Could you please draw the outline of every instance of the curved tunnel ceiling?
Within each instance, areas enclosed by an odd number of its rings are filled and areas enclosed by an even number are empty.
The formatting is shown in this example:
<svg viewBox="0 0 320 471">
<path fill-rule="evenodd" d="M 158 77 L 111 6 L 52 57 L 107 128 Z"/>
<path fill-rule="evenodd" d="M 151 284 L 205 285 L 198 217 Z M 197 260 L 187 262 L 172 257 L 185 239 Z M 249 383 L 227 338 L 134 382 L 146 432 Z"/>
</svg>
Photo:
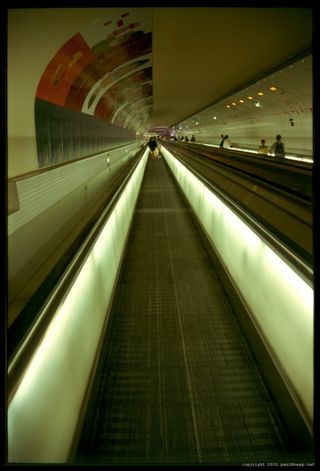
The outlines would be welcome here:
<svg viewBox="0 0 320 471">
<path fill-rule="evenodd" d="M 312 8 L 256 8 L 178 7 L 174 8 L 122 8 L 89 24 L 64 44 L 49 63 L 39 83 L 37 91 L 37 98 L 71 109 L 98 117 L 120 127 L 136 131 L 162 126 L 170 127 L 245 87 L 296 57 L 311 50 L 312 40 Z"/>
<path fill-rule="evenodd" d="M 64 44 L 47 66 L 38 86 L 36 97 L 54 104 L 98 117 L 108 122 L 127 129 L 136 130 L 145 128 L 152 114 L 152 18 L 151 9 L 146 10 L 135 9 L 131 10 L 121 10 L 117 13 L 94 21 Z"/>
<path fill-rule="evenodd" d="M 247 87 L 212 106 L 208 107 L 180 123 L 175 127 L 178 132 L 196 133 L 201 128 L 200 132 L 204 133 L 206 128 L 213 129 L 213 122 L 221 126 L 230 123 L 242 133 L 247 126 L 252 130 L 253 123 L 258 124 L 263 115 L 265 129 L 271 122 L 274 127 L 283 125 L 284 117 L 293 127 L 295 121 L 301 121 L 302 116 L 305 123 L 308 119 L 312 128 L 313 98 L 312 75 L 312 53 Z M 303 133 L 305 137 L 309 136 L 304 126 Z"/>
</svg>

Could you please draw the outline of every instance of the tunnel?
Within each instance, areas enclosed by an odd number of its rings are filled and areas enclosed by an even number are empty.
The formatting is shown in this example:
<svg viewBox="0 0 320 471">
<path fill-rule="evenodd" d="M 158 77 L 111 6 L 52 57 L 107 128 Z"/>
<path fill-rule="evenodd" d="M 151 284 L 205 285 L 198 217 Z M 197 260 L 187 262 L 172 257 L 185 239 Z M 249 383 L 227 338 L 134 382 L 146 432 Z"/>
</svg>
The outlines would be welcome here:
<svg viewBox="0 0 320 471">
<path fill-rule="evenodd" d="M 314 364 L 313 103 L 312 8 L 219 7 L 35 8 L 7 9 L 7 132 L 6 317 L 5 322 L 7 369 L 6 394 L 6 456 L 7 464 L 138 465 L 313 465 L 315 460 L 314 437 Z M 276 155 L 276 142 L 283 142 L 284 155 Z M 153 138 L 157 153 L 148 146 Z M 260 153 L 262 139 L 267 149 Z"/>
</svg>

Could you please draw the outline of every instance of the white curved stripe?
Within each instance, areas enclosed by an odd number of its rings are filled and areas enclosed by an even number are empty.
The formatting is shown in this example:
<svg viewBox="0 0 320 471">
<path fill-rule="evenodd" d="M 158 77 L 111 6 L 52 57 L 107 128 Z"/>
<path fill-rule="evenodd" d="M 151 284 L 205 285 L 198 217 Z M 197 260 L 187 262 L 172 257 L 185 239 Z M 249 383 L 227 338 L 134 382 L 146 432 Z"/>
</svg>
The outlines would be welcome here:
<svg viewBox="0 0 320 471">
<path fill-rule="evenodd" d="M 149 53 L 145 55 L 136 58 L 131 61 L 127 62 L 116 68 L 111 72 L 109 72 L 102 77 L 92 88 L 86 97 L 82 108 L 82 112 L 93 115 L 96 107 L 101 98 L 106 92 L 109 89 L 113 86 L 119 81 L 129 76 L 134 72 L 135 73 L 151 65 L 152 65 L 151 58 L 151 54 Z M 111 82 L 106 86 L 102 87 L 102 83 L 112 74 L 131 64 L 141 60 L 145 60 L 147 58 L 148 62 L 131 70 L 117 78 L 117 79 Z M 89 108 L 89 103 L 92 97 L 99 89 L 99 91 L 93 102 Z"/>
<path fill-rule="evenodd" d="M 118 114 L 122 111 L 125 106 L 130 105 L 130 103 L 128 102 L 126 102 L 118 108 L 114 114 L 111 120 L 111 123 L 114 124 L 114 123 L 117 118 Z M 152 84 L 152 81 L 148 81 L 148 82 L 143 83 L 140 85 L 148 84 L 148 83 Z M 134 105 L 140 101 L 141 101 L 140 99 L 139 101 L 134 103 Z M 143 100 L 145 100 L 146 97 L 142 99 Z"/>
<path fill-rule="evenodd" d="M 144 107 L 137 110 L 133 110 L 127 117 L 125 122 L 124 125 L 125 129 L 127 127 L 128 123 L 132 118 L 132 116 L 139 112 L 141 112 L 142 109 L 153 105 L 151 102 L 149 105 L 147 105 Z M 146 99 L 145 97 L 144 101 Z M 149 98 L 151 97 L 146 97 Z M 143 101 L 142 99 L 141 101 Z"/>
</svg>

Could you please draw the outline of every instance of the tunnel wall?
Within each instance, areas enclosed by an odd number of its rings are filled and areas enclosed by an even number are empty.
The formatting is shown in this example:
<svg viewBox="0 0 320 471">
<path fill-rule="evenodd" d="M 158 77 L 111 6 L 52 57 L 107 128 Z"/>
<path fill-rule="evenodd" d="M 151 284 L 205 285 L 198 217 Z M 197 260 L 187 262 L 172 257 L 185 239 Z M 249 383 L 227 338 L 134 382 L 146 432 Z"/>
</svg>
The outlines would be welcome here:
<svg viewBox="0 0 320 471">
<path fill-rule="evenodd" d="M 74 32 L 78 31 L 96 18 L 118 10 L 117 8 L 71 8 L 33 8 L 9 9 L 7 29 L 8 37 L 7 62 L 7 91 L 8 135 L 7 171 L 10 178 L 38 168 L 36 146 L 34 110 L 36 91 L 41 76 L 49 60 L 69 37 Z"/>
<path fill-rule="evenodd" d="M 65 161 L 73 160 L 79 158 L 87 156 L 133 142 L 135 141 L 136 136 L 134 132 L 109 123 L 101 119 L 60 106 L 48 102 L 44 100 L 36 99 L 35 104 L 35 117 L 37 146 L 38 164 L 39 168 Z"/>
<path fill-rule="evenodd" d="M 8 300 L 10 304 L 32 278 L 43 264 L 48 264 L 49 257 L 62 246 L 67 239 L 69 233 L 76 227 L 81 227 L 82 222 L 90 213 L 90 209 L 102 195 L 110 179 L 118 169 L 134 156 L 139 147 L 139 143 L 136 143 L 93 156 L 87 159 L 83 159 L 37 173 L 33 175 L 9 180 L 16 187 L 19 209 L 8 216 Z M 18 311 L 10 307 L 8 321 L 10 326 Z"/>
</svg>

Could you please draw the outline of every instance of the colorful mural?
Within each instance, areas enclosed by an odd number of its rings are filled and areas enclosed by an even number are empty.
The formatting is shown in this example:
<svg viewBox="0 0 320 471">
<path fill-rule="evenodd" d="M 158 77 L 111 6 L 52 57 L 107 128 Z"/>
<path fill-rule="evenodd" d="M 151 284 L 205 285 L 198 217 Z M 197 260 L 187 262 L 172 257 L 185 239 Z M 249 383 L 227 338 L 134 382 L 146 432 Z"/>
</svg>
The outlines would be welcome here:
<svg viewBox="0 0 320 471">
<path fill-rule="evenodd" d="M 38 86 L 36 97 L 64 107 L 71 86 L 73 82 L 87 64 L 95 60 L 95 56 L 80 34 L 76 34 L 73 38 L 68 41 L 58 52 L 47 66 Z"/>
<path fill-rule="evenodd" d="M 98 19 L 84 28 L 63 45 L 49 63 L 42 76 L 36 92 L 36 134 L 43 133 L 46 128 L 42 122 L 58 123 L 57 115 L 60 111 L 56 106 L 93 116 L 115 127 L 115 135 L 121 134 L 116 128 L 120 127 L 132 132 L 132 137 L 137 132 L 143 132 L 143 128 L 153 111 L 152 66 L 152 18 L 151 9 L 144 8 L 120 9 L 113 16 Z M 70 138 L 59 125 L 59 135 L 62 140 Z M 36 137 L 38 142 L 44 142 L 44 137 L 40 135 Z M 48 157 L 39 156 L 40 160 L 48 162 Z M 51 113 L 49 104 L 54 105 L 54 109 Z M 50 157 L 49 162 L 57 161 L 54 157 Z M 44 110 L 52 117 L 47 119 Z M 113 127 L 108 126 L 108 136 Z M 45 135 L 50 139 L 50 133 Z M 91 135 L 86 137 L 91 141 Z"/>
<path fill-rule="evenodd" d="M 48 65 L 40 81 L 36 94 L 37 98 L 78 111 L 97 116 L 109 122 L 117 123 L 115 116 L 120 108 L 125 107 L 128 115 L 136 101 L 152 97 L 152 25 L 150 10 L 137 8 L 130 11 L 121 10 L 112 18 L 99 19 L 89 25 L 63 45 Z M 135 122 L 143 122 L 146 118 L 140 119 L 136 116 L 133 122 L 127 122 L 127 126 L 132 130 L 136 130 Z M 146 113 L 145 108 L 142 114 Z"/>
</svg>

